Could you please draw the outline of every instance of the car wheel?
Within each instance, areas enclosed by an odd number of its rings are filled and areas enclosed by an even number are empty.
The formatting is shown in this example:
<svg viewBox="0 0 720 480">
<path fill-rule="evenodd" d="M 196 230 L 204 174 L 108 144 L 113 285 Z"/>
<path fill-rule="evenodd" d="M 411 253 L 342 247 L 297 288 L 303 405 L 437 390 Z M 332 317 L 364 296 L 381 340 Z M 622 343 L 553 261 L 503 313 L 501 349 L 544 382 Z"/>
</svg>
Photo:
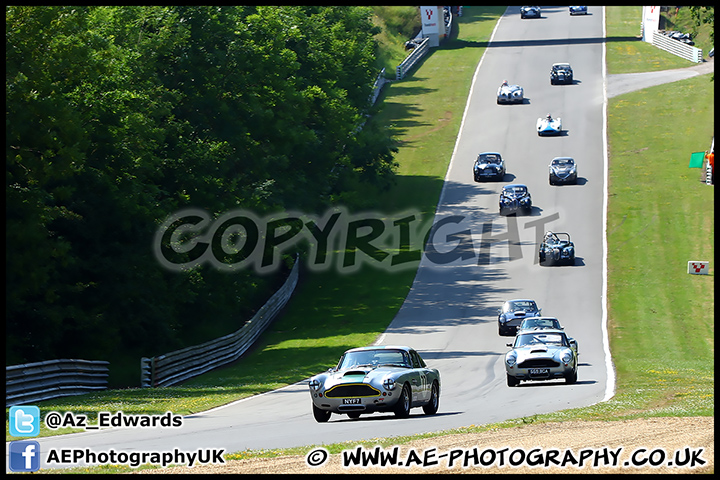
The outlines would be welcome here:
<svg viewBox="0 0 720 480">
<path fill-rule="evenodd" d="M 347 416 L 352 419 L 356 419 L 360 417 L 361 414 L 358 412 L 351 412 L 347 413 Z"/>
<path fill-rule="evenodd" d="M 507 380 L 507 384 L 509 387 L 513 387 L 519 385 L 520 381 L 520 380 L 508 374 L 506 374 Z"/>
<path fill-rule="evenodd" d="M 433 382 L 431 389 L 431 395 L 428 404 L 423 406 L 423 410 L 426 415 L 434 415 L 438 411 L 439 403 L 439 388 L 437 382 Z"/>
<path fill-rule="evenodd" d="M 329 411 L 323 410 L 319 408 L 313 404 L 313 415 L 316 421 L 320 423 L 324 423 L 328 421 L 329 420 L 331 416 L 331 412 Z"/>
<path fill-rule="evenodd" d="M 577 369 L 570 374 L 565 377 L 565 383 L 568 384 L 573 384 L 577 382 Z"/>
<path fill-rule="evenodd" d="M 411 396 L 409 388 L 407 384 L 404 384 L 399 399 L 394 408 L 394 412 L 395 416 L 401 418 L 405 418 L 409 416 L 411 403 Z"/>
</svg>

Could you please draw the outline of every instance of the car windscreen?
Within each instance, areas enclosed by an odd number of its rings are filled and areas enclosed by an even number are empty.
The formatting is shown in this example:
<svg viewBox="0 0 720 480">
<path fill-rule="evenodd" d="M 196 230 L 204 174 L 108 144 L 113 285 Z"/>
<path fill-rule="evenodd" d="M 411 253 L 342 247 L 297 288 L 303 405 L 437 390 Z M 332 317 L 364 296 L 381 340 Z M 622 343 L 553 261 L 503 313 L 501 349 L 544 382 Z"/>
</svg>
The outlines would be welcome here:
<svg viewBox="0 0 720 480">
<path fill-rule="evenodd" d="M 380 349 L 376 350 L 364 350 L 352 352 L 347 352 L 341 359 L 338 365 L 338 369 L 345 369 L 363 366 L 394 365 L 401 366 L 411 366 L 410 359 L 407 352 L 401 350 L 385 349 Z"/>
<path fill-rule="evenodd" d="M 500 160 L 497 155 L 483 154 L 482 154 L 478 156 L 477 162 L 480 163 L 499 164 Z"/>
<path fill-rule="evenodd" d="M 567 346 L 563 335 L 558 333 L 527 333 L 519 335 L 516 339 L 515 347 L 521 347 L 546 344 L 544 345 Z"/>
</svg>

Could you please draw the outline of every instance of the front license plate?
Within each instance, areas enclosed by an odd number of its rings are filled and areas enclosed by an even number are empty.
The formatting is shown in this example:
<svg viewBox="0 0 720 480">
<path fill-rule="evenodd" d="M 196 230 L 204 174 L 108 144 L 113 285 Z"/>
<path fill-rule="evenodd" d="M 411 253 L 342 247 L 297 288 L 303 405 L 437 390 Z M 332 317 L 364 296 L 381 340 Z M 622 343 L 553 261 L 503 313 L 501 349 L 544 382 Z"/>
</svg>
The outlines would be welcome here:
<svg viewBox="0 0 720 480">
<path fill-rule="evenodd" d="M 545 375 L 545 376 L 549 374 L 549 369 L 545 369 L 533 368 L 535 369 L 530 369 L 529 372 L 530 375 L 536 375 L 538 376 Z"/>
<path fill-rule="evenodd" d="M 343 399 L 343 404 L 361 404 L 361 399 L 359 398 L 347 398 Z"/>
</svg>

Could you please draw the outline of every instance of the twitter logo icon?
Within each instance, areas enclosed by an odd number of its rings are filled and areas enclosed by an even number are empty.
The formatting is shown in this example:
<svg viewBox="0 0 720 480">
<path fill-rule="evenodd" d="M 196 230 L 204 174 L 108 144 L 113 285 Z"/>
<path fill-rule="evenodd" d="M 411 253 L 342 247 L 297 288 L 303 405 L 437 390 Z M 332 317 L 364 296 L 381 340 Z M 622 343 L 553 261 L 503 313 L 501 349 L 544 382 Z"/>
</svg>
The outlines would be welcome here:
<svg viewBox="0 0 720 480">
<path fill-rule="evenodd" d="M 40 427 L 40 411 L 38 406 L 11 406 L 9 413 L 9 425 L 10 435 L 20 437 L 33 437 L 38 436 Z"/>
</svg>

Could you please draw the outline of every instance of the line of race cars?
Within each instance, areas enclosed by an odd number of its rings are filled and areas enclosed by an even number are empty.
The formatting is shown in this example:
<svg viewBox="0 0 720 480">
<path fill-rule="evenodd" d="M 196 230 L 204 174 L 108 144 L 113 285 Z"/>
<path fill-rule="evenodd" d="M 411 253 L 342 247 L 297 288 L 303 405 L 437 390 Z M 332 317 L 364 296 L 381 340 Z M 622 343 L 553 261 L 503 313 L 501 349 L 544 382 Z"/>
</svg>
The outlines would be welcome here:
<svg viewBox="0 0 720 480">
<path fill-rule="evenodd" d="M 575 339 L 568 337 L 558 319 L 554 317 L 542 316 L 542 311 L 533 299 L 512 299 L 504 302 L 498 310 L 498 335 L 503 336 L 514 336 L 514 341 L 506 345 L 511 348 L 504 356 L 507 386 L 514 387 L 525 381 L 543 381 L 563 378 L 566 384 L 577 383 L 578 365 L 578 345 Z M 575 265 L 575 248 L 568 232 L 547 231 L 543 237 L 538 250 L 539 265 L 556 264 Z M 533 204 L 527 186 L 519 183 L 503 186 L 500 194 L 499 205 L 500 214 L 516 214 L 520 211 L 530 214 Z M 548 167 L 549 185 L 577 184 L 577 165 L 572 157 L 560 156 L 552 159 Z M 519 85 L 511 85 L 505 80 L 497 92 L 497 104 L 514 103 L 524 103 L 524 89 Z M 573 84 L 574 76 L 571 65 L 565 61 L 551 64 L 550 85 Z M 537 119 L 536 128 L 538 136 L 562 135 L 562 118 L 548 115 Z M 541 8 L 536 6 L 522 6 L 521 18 L 541 18 Z M 480 154 L 474 165 L 475 182 L 488 177 L 476 174 L 478 170 L 484 171 L 489 168 L 487 164 L 478 164 L 478 160 L 486 154 Z M 587 6 L 569 6 L 569 15 L 587 14 Z M 501 180 L 500 171 L 505 172 L 505 163 L 500 161 L 502 168 L 496 168 L 495 180 Z M 499 153 L 493 152 L 494 157 L 501 158 Z"/>
<path fill-rule="evenodd" d="M 412 408 L 421 407 L 426 415 L 434 415 L 438 412 L 440 395 L 440 374 L 437 369 L 428 367 L 418 352 L 407 346 L 370 346 L 349 349 L 341 357 L 336 366 L 310 378 L 308 382 L 314 419 L 320 423 L 328 422 L 333 413 L 346 415 L 352 419 L 377 412 L 390 412 L 399 418 L 407 418 Z M 518 386 L 521 381 L 563 379 L 569 384 L 577 382 L 578 351 L 577 342 L 567 336 L 556 317 L 543 317 L 534 300 L 517 299 L 506 301 L 498 311 L 498 331 L 501 336 L 514 335 L 515 339 L 504 360 L 508 386 Z M 566 232 L 545 232 L 538 254 L 540 264 L 574 264 L 574 245 Z M 500 194 L 499 209 L 501 215 L 516 214 L 521 211 L 528 214 L 532 211 L 532 198 L 525 184 L 510 184 L 503 186 Z M 478 154 L 473 166 L 474 182 L 486 180 L 502 181 L 506 173 L 505 162 L 499 152 L 488 151 Z M 577 183 L 577 167 L 572 157 L 555 157 L 549 165 L 549 184 Z M 524 103 L 524 89 L 518 85 L 511 85 L 505 80 L 497 91 L 497 104 Z M 562 120 L 548 115 L 537 120 L 537 136 L 562 135 Z M 573 83 L 573 72 L 569 63 L 558 63 L 551 66 L 551 85 Z M 540 7 L 521 7 L 521 18 L 541 17 Z M 587 7 L 570 7 L 570 14 L 578 13 L 574 9 Z"/>
<path fill-rule="evenodd" d="M 556 317 L 542 316 L 536 302 L 531 299 L 513 299 L 505 302 L 498 310 L 498 333 L 502 336 L 515 336 L 514 341 L 506 345 L 511 348 L 505 355 L 504 363 L 506 372 L 507 385 L 511 387 L 517 386 L 523 381 L 544 381 L 564 378 L 566 384 L 576 384 L 578 369 L 578 344 L 575 339 L 568 337 L 559 321 Z"/>
</svg>

